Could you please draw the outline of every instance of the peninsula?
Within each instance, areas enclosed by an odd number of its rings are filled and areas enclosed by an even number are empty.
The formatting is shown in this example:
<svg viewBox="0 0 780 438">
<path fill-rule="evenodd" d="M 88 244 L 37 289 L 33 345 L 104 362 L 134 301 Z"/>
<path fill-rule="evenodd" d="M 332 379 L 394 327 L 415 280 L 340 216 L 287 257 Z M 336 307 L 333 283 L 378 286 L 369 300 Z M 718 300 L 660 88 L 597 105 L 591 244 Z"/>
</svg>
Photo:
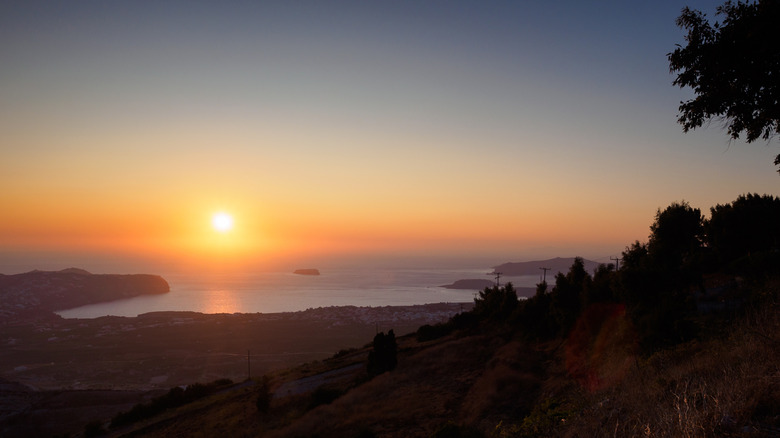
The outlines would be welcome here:
<svg viewBox="0 0 780 438">
<path fill-rule="evenodd" d="M 93 274 L 85 270 L 76 268 L 70 268 L 59 271 L 42 271 L 36 270 L 25 273 L 10 275 L 0 274 L 0 320 L 6 323 L 22 319 L 53 317 L 55 311 L 73 308 L 85 305 L 111 301 L 149 294 L 161 294 L 169 292 L 170 288 L 166 280 L 157 275 L 141 274 L 124 275 L 116 274 Z"/>
</svg>

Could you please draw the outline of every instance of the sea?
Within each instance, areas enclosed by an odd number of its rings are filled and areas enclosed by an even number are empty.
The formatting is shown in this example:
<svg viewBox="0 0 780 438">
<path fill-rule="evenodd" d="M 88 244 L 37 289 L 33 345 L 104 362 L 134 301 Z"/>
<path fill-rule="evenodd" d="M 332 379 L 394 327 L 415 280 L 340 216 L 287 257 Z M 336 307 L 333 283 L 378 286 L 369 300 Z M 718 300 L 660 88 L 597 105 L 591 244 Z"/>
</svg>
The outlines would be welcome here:
<svg viewBox="0 0 780 438">
<path fill-rule="evenodd" d="M 400 306 L 447 302 L 451 303 L 472 302 L 478 291 L 450 289 L 441 287 L 461 279 L 492 279 L 490 268 L 444 269 L 372 269 L 345 269 L 321 270 L 319 275 L 302 275 L 289 272 L 232 273 L 201 275 L 180 273 L 163 275 L 170 285 L 170 292 L 158 295 L 146 295 L 104 303 L 89 305 L 56 312 L 64 318 L 95 318 L 108 315 L 132 317 L 145 313 L 161 311 L 191 311 L 205 313 L 271 313 L 292 312 L 315 308 L 335 306 Z M 540 281 L 538 275 L 501 278 L 502 284 L 509 281 L 519 287 L 532 287 Z"/>
</svg>

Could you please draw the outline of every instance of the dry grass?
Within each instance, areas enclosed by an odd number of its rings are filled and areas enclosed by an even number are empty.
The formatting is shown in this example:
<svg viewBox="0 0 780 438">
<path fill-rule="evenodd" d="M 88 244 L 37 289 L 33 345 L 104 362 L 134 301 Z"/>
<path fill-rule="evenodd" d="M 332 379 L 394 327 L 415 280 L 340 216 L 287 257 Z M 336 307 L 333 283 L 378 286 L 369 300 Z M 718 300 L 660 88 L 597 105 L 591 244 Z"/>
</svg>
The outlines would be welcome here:
<svg viewBox="0 0 780 438">
<path fill-rule="evenodd" d="M 463 422 L 483 430 L 489 430 L 505 418 L 521 418 L 528 414 L 535 402 L 541 385 L 543 371 L 541 355 L 524 343 L 515 341 L 508 343 L 497 350 L 491 360 L 487 362 L 485 369 L 466 394 L 459 415 Z"/>
<path fill-rule="evenodd" d="M 451 336 L 419 344 L 413 337 L 399 338 L 399 368 L 370 380 L 359 376 L 337 388 L 343 394 L 331 403 L 312 408 L 312 393 L 274 399 L 267 415 L 256 412 L 257 387 L 228 394 L 181 411 L 142 431 L 144 436 L 214 436 L 218 435 L 280 437 L 310 436 L 327 437 L 430 437 L 444 428 L 461 436 L 523 437 L 538 436 L 589 437 L 751 437 L 780 436 L 780 306 L 776 304 L 754 312 L 727 331 L 729 335 L 689 343 L 642 358 L 637 353 L 636 338 L 624 311 L 618 307 L 602 307 L 586 313 L 569 339 L 532 347 L 503 333 L 459 337 Z M 367 349 L 359 349 L 325 361 L 312 363 L 272 375 L 272 388 L 290 380 L 366 360 Z M 721 327 L 715 333 L 727 332 Z"/>
<path fill-rule="evenodd" d="M 773 305 L 753 314 L 749 320 L 735 328 L 729 338 L 685 344 L 673 350 L 663 351 L 645 360 L 636 363 L 621 382 L 609 388 L 589 394 L 583 391 L 579 395 L 582 405 L 587 407 L 568 422 L 563 435 L 571 437 L 623 436 L 682 437 L 686 438 L 726 436 L 747 437 L 780 436 L 780 351 L 777 347 L 780 336 L 780 319 L 777 306 Z"/>
<path fill-rule="evenodd" d="M 383 374 L 352 390 L 329 405 L 321 406 L 307 413 L 291 425 L 268 436 L 349 436 L 356 431 L 370 431 L 377 436 L 390 437 L 428 436 L 440 425 L 445 424 L 457 416 L 463 396 L 483 371 L 485 364 L 500 345 L 497 340 L 477 336 L 448 341 L 431 347 L 399 361 L 399 366 L 395 371 Z"/>
</svg>

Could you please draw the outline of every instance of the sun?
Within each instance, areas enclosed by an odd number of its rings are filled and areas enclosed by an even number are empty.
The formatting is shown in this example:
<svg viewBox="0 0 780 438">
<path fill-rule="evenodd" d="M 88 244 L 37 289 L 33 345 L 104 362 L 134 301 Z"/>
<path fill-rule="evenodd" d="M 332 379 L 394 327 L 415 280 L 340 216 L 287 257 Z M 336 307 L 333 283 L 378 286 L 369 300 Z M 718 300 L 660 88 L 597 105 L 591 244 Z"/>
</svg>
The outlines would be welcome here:
<svg viewBox="0 0 780 438">
<path fill-rule="evenodd" d="M 232 216 L 224 212 L 220 212 L 215 214 L 212 218 L 212 225 L 216 231 L 223 233 L 230 231 L 233 227 L 233 220 Z"/>
</svg>

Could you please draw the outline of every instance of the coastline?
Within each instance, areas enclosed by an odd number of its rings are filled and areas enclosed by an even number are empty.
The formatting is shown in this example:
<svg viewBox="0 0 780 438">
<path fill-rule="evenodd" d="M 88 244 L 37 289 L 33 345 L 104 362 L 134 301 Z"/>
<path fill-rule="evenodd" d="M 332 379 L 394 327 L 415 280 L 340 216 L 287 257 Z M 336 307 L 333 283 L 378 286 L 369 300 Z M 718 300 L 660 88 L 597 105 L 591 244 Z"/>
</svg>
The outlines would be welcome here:
<svg viewBox="0 0 780 438">
<path fill-rule="evenodd" d="M 467 303 L 437 303 L 424 305 L 371 307 L 337 306 L 310 309 L 297 312 L 272 313 L 205 314 L 194 312 L 153 312 L 134 317 L 107 316 L 93 319 L 71 319 L 59 318 L 18 323 L 5 328 L 0 344 L 0 377 L 38 389 L 107 389 L 146 390 L 162 388 L 225 377 L 239 381 L 246 378 L 247 351 L 251 351 L 253 374 L 260 375 L 271 370 L 329 357 L 341 350 L 358 347 L 370 342 L 377 330 L 386 331 L 392 329 L 399 335 L 411 333 L 422 325 L 443 322 L 456 313 L 470 309 L 472 305 Z"/>
</svg>

